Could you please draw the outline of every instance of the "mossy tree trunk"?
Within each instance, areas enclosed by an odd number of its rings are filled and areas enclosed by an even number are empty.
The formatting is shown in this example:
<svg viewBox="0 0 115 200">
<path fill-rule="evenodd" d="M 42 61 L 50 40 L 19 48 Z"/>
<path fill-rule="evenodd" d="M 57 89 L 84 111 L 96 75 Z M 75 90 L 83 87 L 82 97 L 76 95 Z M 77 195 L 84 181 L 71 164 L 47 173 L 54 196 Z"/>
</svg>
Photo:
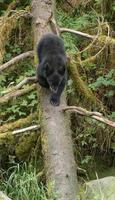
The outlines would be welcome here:
<svg viewBox="0 0 115 200">
<path fill-rule="evenodd" d="M 43 133 L 42 140 L 46 172 L 47 183 L 53 183 L 54 185 L 53 191 L 56 192 L 58 199 L 67 200 L 74 200 L 76 199 L 77 191 L 76 193 L 77 187 L 77 181 L 76 170 L 73 152 L 73 146 L 71 136 L 70 124 L 69 117 L 64 115 L 62 111 L 62 107 L 66 105 L 66 101 L 65 94 L 63 94 L 61 99 L 61 103 L 59 107 L 54 107 L 49 103 L 50 95 L 50 91 L 46 90 L 42 88 L 39 92 L 41 108 L 42 108 L 42 117 Z M 34 27 L 35 49 L 36 51 L 36 46 L 40 39 L 43 35 L 44 34 L 48 32 L 51 32 L 50 23 L 49 23 L 52 16 L 52 9 L 54 1 L 48 0 L 33 0 L 32 3 L 32 10 Z M 37 61 L 35 60 L 35 61 L 37 65 Z"/>
</svg>

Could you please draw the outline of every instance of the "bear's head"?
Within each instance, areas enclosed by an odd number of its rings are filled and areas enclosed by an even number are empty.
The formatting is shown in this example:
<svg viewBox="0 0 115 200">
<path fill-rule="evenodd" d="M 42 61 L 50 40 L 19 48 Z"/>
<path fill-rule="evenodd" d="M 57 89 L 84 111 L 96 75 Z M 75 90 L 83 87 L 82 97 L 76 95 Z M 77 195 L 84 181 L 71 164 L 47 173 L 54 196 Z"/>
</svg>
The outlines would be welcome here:
<svg viewBox="0 0 115 200">
<path fill-rule="evenodd" d="M 65 76 L 66 72 L 66 57 L 64 57 L 60 55 L 55 55 L 57 56 L 50 56 L 47 60 L 46 58 L 45 67 L 45 71 L 46 79 L 52 92 L 56 93 L 58 89 L 60 84 Z"/>
</svg>

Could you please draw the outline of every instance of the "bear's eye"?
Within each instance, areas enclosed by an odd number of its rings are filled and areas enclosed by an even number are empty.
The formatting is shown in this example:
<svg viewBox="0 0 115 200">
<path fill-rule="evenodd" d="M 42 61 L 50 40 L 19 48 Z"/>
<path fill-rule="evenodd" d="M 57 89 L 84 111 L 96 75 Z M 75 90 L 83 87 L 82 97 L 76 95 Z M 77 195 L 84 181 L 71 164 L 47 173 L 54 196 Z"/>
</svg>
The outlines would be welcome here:
<svg viewBox="0 0 115 200">
<path fill-rule="evenodd" d="M 65 71 L 65 67 L 63 66 L 62 66 L 58 69 L 58 72 L 60 75 L 64 75 Z"/>
<path fill-rule="evenodd" d="M 52 68 L 47 62 L 46 65 L 46 75 L 49 76 L 53 73 L 53 69 Z"/>
</svg>

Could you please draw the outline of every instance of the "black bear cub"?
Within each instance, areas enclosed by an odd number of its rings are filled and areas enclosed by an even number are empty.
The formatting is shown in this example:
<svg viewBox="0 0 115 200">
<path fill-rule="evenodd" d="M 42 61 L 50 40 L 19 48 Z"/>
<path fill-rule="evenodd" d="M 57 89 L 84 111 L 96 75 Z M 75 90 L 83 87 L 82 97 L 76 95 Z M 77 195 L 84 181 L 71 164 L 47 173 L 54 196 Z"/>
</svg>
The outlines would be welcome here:
<svg viewBox="0 0 115 200">
<path fill-rule="evenodd" d="M 37 76 L 39 84 L 44 87 L 49 88 L 50 88 L 51 92 L 52 92 L 51 96 L 50 101 L 52 105 L 57 106 L 60 104 L 60 98 L 61 94 L 64 89 L 67 79 L 67 69 L 66 65 L 67 61 L 66 55 L 64 47 L 64 44 L 61 38 L 54 34 L 52 34 L 48 33 L 43 36 L 38 45 L 37 51 L 39 60 L 39 65 L 37 69 Z"/>
</svg>

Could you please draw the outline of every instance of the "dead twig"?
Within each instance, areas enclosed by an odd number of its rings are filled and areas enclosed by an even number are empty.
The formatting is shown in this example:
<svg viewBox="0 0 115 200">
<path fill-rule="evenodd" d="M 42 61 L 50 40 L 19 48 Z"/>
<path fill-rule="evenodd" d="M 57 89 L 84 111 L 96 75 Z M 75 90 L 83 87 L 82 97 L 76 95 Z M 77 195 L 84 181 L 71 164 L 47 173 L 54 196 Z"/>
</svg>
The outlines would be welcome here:
<svg viewBox="0 0 115 200">
<path fill-rule="evenodd" d="M 88 62 L 90 62 L 96 59 L 105 48 L 107 45 L 109 40 L 110 32 L 110 28 L 108 24 L 107 25 L 108 30 L 107 37 L 105 39 L 105 43 L 101 49 L 93 56 L 91 56 L 91 57 L 86 59 L 82 61 L 82 64 L 84 64 Z"/>
<path fill-rule="evenodd" d="M 34 83 L 32 86 L 25 88 L 21 90 L 18 90 L 14 92 L 9 93 L 0 98 L 0 104 L 4 104 L 8 102 L 10 100 L 14 98 L 16 98 L 25 94 L 35 89 L 36 85 Z"/>
<path fill-rule="evenodd" d="M 22 60 L 28 57 L 33 57 L 33 51 L 30 51 L 23 53 L 15 57 L 6 63 L 4 63 L 4 64 L 0 66 L 0 72 L 13 65 L 21 60 Z"/>
<path fill-rule="evenodd" d="M 17 85 L 16 84 L 16 89 L 19 89 L 24 85 L 31 82 L 34 83 L 32 82 L 37 82 L 37 80 L 35 76 L 33 77 L 28 77 L 23 80 Z"/>
<path fill-rule="evenodd" d="M 103 116 L 101 113 L 92 111 L 88 111 L 85 109 L 80 107 L 72 106 L 68 106 L 64 108 L 63 109 L 64 113 L 65 111 L 76 112 L 81 115 L 85 116 L 90 117 L 97 120 L 102 122 L 106 124 L 115 128 L 115 122 L 112 121 L 104 117 Z"/>
<path fill-rule="evenodd" d="M 22 129 L 20 129 L 10 132 L 4 132 L 0 134 L 0 138 L 1 140 L 7 138 L 8 138 L 8 136 L 12 135 L 16 135 L 22 133 L 27 134 L 31 134 L 31 132 L 35 131 L 40 129 L 40 125 L 33 125 Z"/>
<path fill-rule="evenodd" d="M 79 52 L 75 55 L 78 55 L 88 50 L 88 49 L 92 49 L 91 48 L 98 38 L 99 36 L 99 30 L 97 34 L 95 37 L 87 47 L 80 51 L 77 51 Z"/>
<path fill-rule="evenodd" d="M 31 113 L 31 114 L 24 118 L 19 119 L 13 122 L 8 123 L 4 124 L 1 126 L 0 127 L 0 134 L 6 132 L 10 132 L 14 130 L 15 129 L 21 128 L 30 124 L 36 119 L 37 119 L 37 112 L 33 112 L 35 113 Z"/>
<path fill-rule="evenodd" d="M 95 35 L 89 35 L 89 34 L 78 31 L 66 28 L 61 28 L 59 29 L 60 33 L 64 32 L 68 32 L 78 35 L 82 36 L 86 38 L 93 39 L 97 36 Z"/>
<path fill-rule="evenodd" d="M 21 129 L 16 130 L 12 132 L 13 136 L 15 134 L 23 133 L 29 131 L 34 131 L 40 129 L 40 125 L 35 125 L 31 126 Z"/>
<path fill-rule="evenodd" d="M 11 87 L 6 90 L 1 92 L 2 95 L 7 94 L 10 92 L 16 91 L 17 90 L 21 88 L 25 85 L 29 83 L 36 83 L 37 82 L 37 78 L 34 76 L 32 77 L 28 77 L 23 80 L 15 86 Z"/>
</svg>

